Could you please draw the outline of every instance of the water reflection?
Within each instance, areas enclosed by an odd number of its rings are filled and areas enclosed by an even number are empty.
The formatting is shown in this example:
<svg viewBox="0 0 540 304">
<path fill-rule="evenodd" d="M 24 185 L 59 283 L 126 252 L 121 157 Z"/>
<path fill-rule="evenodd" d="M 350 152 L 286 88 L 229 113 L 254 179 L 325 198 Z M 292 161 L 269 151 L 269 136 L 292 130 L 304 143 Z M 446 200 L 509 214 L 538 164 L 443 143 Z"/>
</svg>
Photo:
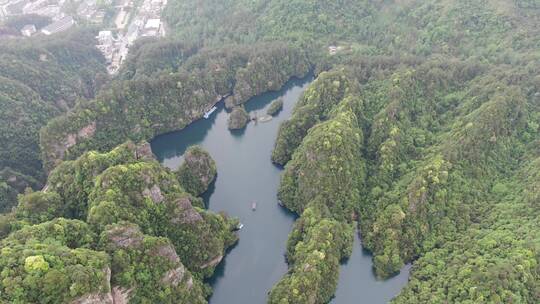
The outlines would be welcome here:
<svg viewBox="0 0 540 304">
<path fill-rule="evenodd" d="M 240 219 L 245 227 L 239 232 L 240 240 L 236 247 L 230 248 L 226 256 L 217 268 L 214 276 L 208 281 L 215 291 L 210 300 L 210 304 L 266 304 L 267 292 L 287 272 L 287 265 L 284 258 L 287 238 L 296 216 L 285 208 L 279 206 L 276 195 L 282 168 L 271 163 L 270 158 L 280 123 L 289 118 L 295 103 L 313 78 L 291 80 L 281 91 L 268 93 L 254 98 L 244 105 L 246 109 L 251 115 L 255 110 L 259 115 L 263 115 L 271 102 L 281 96 L 284 101 L 283 109 L 271 121 L 257 124 L 251 122 L 242 132 L 232 132 L 227 129 L 228 114 L 221 103 L 209 119 L 202 119 L 192 124 L 183 130 L 159 136 L 151 142 L 152 148 L 159 161 L 169 168 L 176 169 L 181 163 L 183 154 L 189 146 L 196 144 L 200 145 L 209 152 L 216 161 L 218 176 L 203 196 L 206 206 L 213 211 L 223 211 Z M 401 274 L 387 281 L 377 281 L 372 272 L 371 256 L 363 250 L 357 236 L 351 258 L 342 266 L 336 297 L 332 300 L 332 304 L 385 303 L 396 295 L 406 282 L 408 275 L 408 268 L 404 269 Z M 257 202 L 257 211 L 252 211 L 251 206 L 252 202 Z"/>
</svg>

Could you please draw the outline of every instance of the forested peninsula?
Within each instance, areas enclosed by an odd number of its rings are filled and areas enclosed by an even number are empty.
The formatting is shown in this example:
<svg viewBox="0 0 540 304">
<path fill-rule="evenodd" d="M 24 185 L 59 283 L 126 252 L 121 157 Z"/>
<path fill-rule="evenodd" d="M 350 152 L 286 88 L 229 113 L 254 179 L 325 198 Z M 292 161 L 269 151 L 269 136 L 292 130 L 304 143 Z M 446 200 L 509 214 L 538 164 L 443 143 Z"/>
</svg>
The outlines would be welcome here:
<svg viewBox="0 0 540 304">
<path fill-rule="evenodd" d="M 540 303 L 540 8 L 536 0 L 379 1 L 263 0 L 169 0 L 162 17 L 168 26 L 167 38 L 141 38 L 130 48 L 128 57 L 117 75 L 106 75 L 104 57 L 93 47 L 96 28 L 82 26 L 50 37 L 0 40 L 0 211 L 0 303 L 207 303 L 212 291 L 207 281 L 237 239 L 239 223 L 235 216 L 207 211 L 200 197 L 218 174 L 213 158 L 199 146 L 188 149 L 183 165 L 174 172 L 157 162 L 147 141 L 161 134 L 185 128 L 222 99 L 228 111 L 239 109 L 252 97 L 280 89 L 291 79 L 313 74 L 315 78 L 299 99 L 290 118 L 281 125 L 270 161 L 284 168 L 277 196 L 282 206 L 298 215 L 286 245 L 287 272 L 268 293 L 268 304 L 323 304 L 331 302 L 338 284 L 340 266 L 351 254 L 355 232 L 360 234 L 363 246 L 373 254 L 373 270 L 381 281 L 398 273 L 405 264 L 413 264 L 408 283 L 391 303 Z"/>
</svg>

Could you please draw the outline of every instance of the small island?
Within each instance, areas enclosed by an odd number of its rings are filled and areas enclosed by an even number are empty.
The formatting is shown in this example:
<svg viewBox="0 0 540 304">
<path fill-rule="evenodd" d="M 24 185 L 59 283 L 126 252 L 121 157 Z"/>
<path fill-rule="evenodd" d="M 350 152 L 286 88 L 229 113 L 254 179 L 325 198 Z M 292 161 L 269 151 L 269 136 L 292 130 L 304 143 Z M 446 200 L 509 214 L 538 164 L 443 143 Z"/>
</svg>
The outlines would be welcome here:
<svg viewBox="0 0 540 304">
<path fill-rule="evenodd" d="M 199 196 L 207 190 L 210 183 L 215 179 L 217 172 L 216 165 L 210 154 L 199 146 L 190 146 L 184 154 L 184 162 L 176 173 L 181 186 L 189 193 L 195 196 Z"/>
<path fill-rule="evenodd" d="M 272 102 L 269 107 L 267 111 L 267 114 L 271 116 L 273 116 L 280 112 L 282 110 L 283 106 L 283 99 L 280 97 Z"/>
<path fill-rule="evenodd" d="M 235 106 L 229 116 L 228 123 L 228 128 L 231 130 L 236 130 L 244 128 L 247 124 L 249 120 L 249 116 L 243 106 L 237 106 L 236 108 Z"/>
</svg>

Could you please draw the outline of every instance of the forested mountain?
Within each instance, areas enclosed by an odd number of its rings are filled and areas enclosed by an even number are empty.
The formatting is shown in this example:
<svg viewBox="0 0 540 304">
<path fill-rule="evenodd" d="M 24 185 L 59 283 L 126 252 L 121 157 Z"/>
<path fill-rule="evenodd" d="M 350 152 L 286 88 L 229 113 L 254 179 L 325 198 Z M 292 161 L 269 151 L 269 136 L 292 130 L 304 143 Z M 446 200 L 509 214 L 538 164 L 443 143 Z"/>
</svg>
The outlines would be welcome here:
<svg viewBox="0 0 540 304">
<path fill-rule="evenodd" d="M 365 55 L 427 55 L 438 53 L 466 58 L 478 56 L 506 61 L 520 59 L 518 54 L 530 56 L 530 51 L 538 47 L 538 16 L 539 4 L 534 0 L 475 0 L 439 1 L 435 0 L 391 1 L 360 1 L 342 0 L 336 1 L 308 0 L 256 0 L 252 1 L 238 0 L 207 0 L 203 1 L 188 0 L 184 1 L 171 1 L 165 12 L 165 18 L 174 30 L 174 35 L 186 40 L 206 44 L 213 44 L 226 42 L 247 43 L 262 40 L 285 40 L 308 47 L 315 45 L 324 46 L 331 44 L 343 45 L 349 52 Z"/>
<path fill-rule="evenodd" d="M 0 303 L 116 303 L 114 298 L 135 303 L 206 303 L 211 291 L 205 282 L 234 241 L 237 220 L 205 210 L 200 197 L 216 175 L 215 163 L 203 149 L 193 147 L 185 153 L 185 163 L 174 173 L 153 160 L 148 145 L 131 143 L 150 140 L 157 135 L 186 127 L 224 97 L 227 108 L 239 107 L 252 97 L 281 88 L 289 79 L 315 73 L 315 78 L 300 98 L 290 119 L 281 124 L 271 160 L 284 167 L 278 195 L 284 207 L 299 215 L 287 243 L 288 272 L 270 291 L 267 302 L 283 304 L 328 304 L 337 289 L 340 264 L 351 255 L 355 230 L 360 232 L 363 246 L 373 253 L 374 272 L 381 279 L 390 278 L 409 262 L 413 265 L 408 283 L 393 303 L 540 303 L 540 8 L 537 0 L 382 1 L 378 0 L 169 0 L 164 13 L 168 38 L 144 38 L 135 43 L 117 76 L 104 87 L 103 58 L 93 46 L 93 33 L 81 31 L 40 39 L 0 40 L 0 117 L 4 122 L 0 129 L 0 208 L 6 212 L 0 218 Z"/>
<path fill-rule="evenodd" d="M 373 252 L 375 272 L 382 278 L 395 274 L 405 263 L 415 260 L 411 282 L 395 303 L 453 302 L 504 302 L 535 303 L 539 298 L 538 255 L 540 236 L 537 228 L 539 216 L 535 190 L 538 186 L 534 172 L 539 154 L 539 95 L 538 63 L 530 65 L 530 74 L 524 74 L 520 67 L 490 67 L 459 61 L 445 62 L 430 60 L 412 67 L 387 63 L 385 67 L 340 68 L 321 74 L 304 95 L 290 121 L 282 125 L 274 153 L 274 160 L 286 163 L 279 196 L 286 207 L 302 215 L 289 239 L 288 254 L 293 270 L 271 291 L 271 303 L 307 303 L 314 297 L 317 303 L 328 302 L 338 281 L 335 275 L 338 260 L 351 253 L 331 250 L 352 247 L 352 226 L 346 236 L 339 236 L 348 230 L 342 228 L 333 233 L 334 239 L 321 241 L 329 229 L 315 223 L 351 224 L 358 215 L 364 246 Z M 316 254 L 321 252 L 330 257 L 316 262 Z"/>
<path fill-rule="evenodd" d="M 93 33 L 89 31 L 74 31 L 60 36 L 30 39 L 1 39 L 0 44 L 0 120 L 4 122 L 0 128 L 0 140 L 2 144 L 0 148 L 0 210 L 7 211 L 16 202 L 16 194 L 28 186 L 37 189 L 44 182 L 44 178 L 39 147 L 39 130 L 52 118 L 72 108 L 80 98 L 92 98 L 104 75 L 104 60 L 99 52 L 93 46 Z"/>
<path fill-rule="evenodd" d="M 272 158 L 277 163 L 286 164 L 279 195 L 285 206 L 301 215 L 289 240 L 287 256 L 291 269 L 270 293 L 270 303 L 327 303 L 336 289 L 338 262 L 350 254 L 354 220 L 358 218 L 364 246 L 373 252 L 376 273 L 381 277 L 388 277 L 400 269 L 404 263 L 415 261 L 410 284 L 395 301 L 399 303 L 509 303 L 535 303 L 540 301 L 540 243 L 538 201 L 533 193 L 539 184 L 533 178 L 539 151 L 539 117 L 540 4 L 535 1 L 333 1 L 185 1 L 172 3 L 166 17 L 170 24 L 177 27 L 176 35 L 208 45 L 233 41 L 237 43 L 278 39 L 302 46 L 312 51 L 317 73 L 325 70 L 303 95 L 291 119 L 282 126 Z M 322 56 L 333 44 L 335 56 Z"/>
<path fill-rule="evenodd" d="M 282 43 L 264 43 L 247 46 L 227 46 L 216 48 L 205 48 L 190 56 L 193 51 L 174 42 L 166 43 L 158 42 L 152 52 L 143 46 L 130 57 L 121 75 L 128 79 L 119 79 L 90 102 L 81 104 L 69 113 L 50 122 L 41 132 L 41 146 L 46 167 L 50 169 L 62 159 L 74 158 L 89 150 L 98 150 L 105 151 L 129 139 L 136 141 L 148 140 L 159 134 L 181 129 L 196 119 L 201 118 L 206 111 L 222 98 L 227 97 L 226 104 L 232 106 L 241 104 L 254 96 L 270 90 L 277 90 L 292 77 L 302 77 L 310 71 L 311 65 L 307 54 L 299 48 Z M 174 62 L 178 67 L 174 72 L 172 63 L 164 69 L 151 63 L 157 62 L 151 54 L 158 51 L 169 55 L 161 58 L 169 62 Z"/>
<path fill-rule="evenodd" d="M 215 267 L 222 259 L 225 249 L 237 240 L 233 230 L 238 222 L 224 216 L 208 212 L 202 208 L 202 200 L 187 193 L 179 184 L 187 182 L 185 176 L 200 175 L 201 168 L 183 168 L 179 178 L 154 160 L 148 144 L 137 145 L 128 142 L 107 153 L 88 152 L 76 160 L 64 162 L 52 171 L 44 190 L 20 195 L 18 207 L 0 219 L 0 233 L 5 237 L 1 242 L 0 267 L 4 268 L 0 300 L 15 303 L 116 303 L 129 300 L 138 303 L 205 303 L 208 290 L 202 285 L 202 279 L 212 274 Z M 211 182 L 215 176 L 215 172 L 204 177 Z"/>
</svg>

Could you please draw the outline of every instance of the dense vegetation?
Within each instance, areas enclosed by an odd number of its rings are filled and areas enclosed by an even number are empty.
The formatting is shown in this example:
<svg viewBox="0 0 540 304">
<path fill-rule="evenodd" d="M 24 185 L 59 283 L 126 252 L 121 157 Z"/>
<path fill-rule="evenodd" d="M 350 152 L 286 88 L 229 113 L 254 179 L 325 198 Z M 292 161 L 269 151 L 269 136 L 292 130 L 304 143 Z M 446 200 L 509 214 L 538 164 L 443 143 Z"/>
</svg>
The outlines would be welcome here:
<svg viewBox="0 0 540 304">
<path fill-rule="evenodd" d="M 230 130 L 236 130 L 245 128 L 250 118 L 249 115 L 246 111 L 243 106 L 237 106 L 235 107 L 234 107 L 229 115 L 227 123 Z"/>
<path fill-rule="evenodd" d="M 358 214 L 364 245 L 373 252 L 375 272 L 382 278 L 395 274 L 405 263 L 416 260 L 410 284 L 395 301 L 399 303 L 423 303 L 427 301 L 472 302 L 515 302 L 534 303 L 538 301 L 539 262 L 538 258 L 540 234 L 533 227 L 538 224 L 538 210 L 534 207 L 536 196 L 530 189 L 537 189 L 534 170 L 537 166 L 539 135 L 538 92 L 540 85 L 533 72 L 539 68 L 537 63 L 526 69 L 532 73 L 527 76 L 520 67 L 499 68 L 459 61 L 445 62 L 434 60 L 408 67 L 393 65 L 389 59 L 384 65 L 341 68 L 320 75 L 305 93 L 290 120 L 282 125 L 273 156 L 279 155 L 286 161 L 291 152 L 282 148 L 297 145 L 283 175 L 279 195 L 284 205 L 304 216 L 312 204 L 321 205 L 336 219 L 343 223 L 351 221 L 350 210 Z M 291 271 L 275 288 L 270 299 L 274 303 L 311 303 L 312 299 L 329 299 L 326 289 L 308 289 L 299 299 L 292 294 L 282 293 L 284 289 L 298 289 L 297 284 L 318 284 L 305 278 L 308 272 L 292 262 Z M 338 89 L 340 83 L 332 80 L 338 76 L 349 80 L 348 95 L 338 104 L 325 109 L 326 116 L 320 116 L 323 103 L 316 101 L 310 106 L 310 99 L 316 98 L 332 84 Z M 355 133 L 347 133 L 348 124 L 337 119 L 356 113 L 357 125 L 367 136 L 354 147 Z M 350 159 L 345 148 L 341 148 L 341 134 L 344 143 L 358 154 L 350 165 L 338 165 Z M 297 240 L 299 235 L 295 228 L 289 242 Z M 321 268 L 334 266 L 330 259 Z M 328 201 L 319 199 L 321 195 L 328 196 Z M 365 182 L 350 183 L 365 178 Z"/>
<path fill-rule="evenodd" d="M 251 97 L 279 88 L 292 77 L 301 77 L 314 70 L 317 78 L 303 94 L 290 119 L 281 126 L 271 160 L 285 167 L 278 195 L 284 206 L 300 215 L 287 242 L 288 272 L 269 293 L 269 303 L 327 303 L 336 290 L 340 261 L 349 257 L 356 227 L 361 233 L 363 245 L 373 253 L 374 271 L 382 280 L 398 272 L 405 263 L 414 263 L 409 282 L 394 303 L 540 303 L 540 173 L 540 7 L 537 0 L 376 1 L 268 0 L 171 0 L 164 11 L 170 35 L 167 39 L 143 38 L 134 45 L 117 78 L 96 94 L 103 81 L 103 59 L 93 47 L 93 34 L 85 31 L 29 40 L 0 40 L 0 119 L 5 122 L 0 128 L 0 212 L 0 250 L 0 302 L 27 303 L 56 303 L 94 301 L 110 304 L 115 296 L 137 303 L 204 303 L 210 289 L 201 280 L 210 275 L 236 237 L 231 231 L 237 222 L 204 210 L 199 196 L 215 177 L 215 164 L 201 148 L 190 149 L 180 170 L 172 173 L 153 160 L 149 147 L 127 143 L 107 152 L 127 140 L 142 141 L 162 133 L 183 128 L 223 98 L 228 109 L 239 108 Z M 27 16 L 9 20 L 1 30 L 15 35 Z M 45 184 L 45 172 L 50 173 L 43 191 L 31 192 Z"/>
<path fill-rule="evenodd" d="M 334 220 L 317 206 L 306 209 L 295 225 L 288 242 L 287 258 L 291 266 L 289 273 L 271 290 L 268 303 L 327 303 L 332 297 L 337 284 L 339 271 L 340 261 L 350 255 L 352 248 L 353 229 L 351 225 Z"/>
<path fill-rule="evenodd" d="M 276 115 L 282 110 L 283 106 L 283 99 L 281 98 L 279 98 L 273 101 L 272 102 L 268 108 L 267 113 L 267 115 L 271 115 L 272 116 Z"/>
<path fill-rule="evenodd" d="M 183 155 L 184 160 L 177 173 L 181 186 L 189 193 L 196 196 L 200 195 L 206 191 L 211 183 L 215 180 L 217 174 L 217 170 L 215 162 L 205 150 L 198 146 L 190 146 Z"/>
<path fill-rule="evenodd" d="M 310 71 L 310 65 L 306 53 L 298 48 L 279 43 L 265 43 L 246 47 L 228 47 L 205 49 L 190 57 L 173 74 L 166 69 L 158 73 L 144 63 L 145 69 L 137 69 L 137 63 L 125 70 L 126 75 L 132 75 L 131 79 L 115 81 L 108 90 L 103 90 L 94 100 L 80 105 L 71 112 L 52 121 L 42 130 L 40 140 L 46 167 L 50 169 L 62 159 L 72 159 L 89 150 L 96 149 L 102 151 L 110 149 L 128 139 L 135 140 L 147 140 L 161 133 L 181 129 L 193 121 L 202 117 L 203 113 L 223 97 L 228 96 L 226 103 L 238 105 L 252 97 L 268 90 L 277 90 L 292 77 L 302 77 Z M 185 57 L 183 52 L 171 52 L 179 62 Z M 163 45 L 158 42 L 156 48 L 167 47 L 178 49 L 176 44 Z M 131 58 L 136 63 L 143 59 Z"/>
<path fill-rule="evenodd" d="M 369 1 L 350 1 L 344 0 L 331 2 L 318 0 L 312 1 L 297 0 L 293 1 L 278 0 L 274 1 L 218 0 L 211 0 L 201 1 L 190 0 L 186 1 L 174 1 L 169 4 L 164 12 L 164 16 L 167 21 L 174 29 L 174 35 L 186 40 L 196 41 L 213 44 L 226 42 L 247 43 L 262 40 L 283 40 L 292 41 L 306 45 L 312 41 L 327 42 L 331 39 L 336 40 L 355 35 L 360 35 L 368 30 L 370 18 L 361 18 L 368 17 L 374 10 L 375 6 Z"/>
<path fill-rule="evenodd" d="M 337 286 L 340 260 L 349 257 L 352 246 L 354 213 L 366 178 L 366 168 L 361 154 L 364 138 L 360 117 L 355 113 L 360 109 L 361 101 L 352 95 L 346 96 L 341 95 L 342 99 L 329 114 L 329 119 L 313 127 L 303 139 L 285 168 L 278 195 L 283 205 L 301 215 L 288 241 L 288 260 L 292 267 L 289 274 L 278 283 L 271 292 L 270 303 L 325 303 L 330 300 Z M 335 91 L 347 85 L 339 71 L 335 73 L 323 73 L 305 93 L 301 103 L 297 104 L 292 120 L 298 118 L 307 105 L 313 105 L 312 101 L 319 101 L 320 93 L 328 90 Z M 286 130 L 297 126 L 302 128 L 303 124 L 298 125 L 285 123 L 281 129 L 280 136 L 290 136 Z M 310 115 L 304 118 L 317 123 L 319 117 Z"/>
<path fill-rule="evenodd" d="M 59 167 L 52 171 L 45 190 L 19 195 L 19 205 L 10 213 L 3 216 L 0 222 L 1 231 L 5 238 L 0 242 L 1 252 L 0 264 L 2 276 L 0 300 L 14 303 L 86 303 L 112 303 L 121 299 L 135 303 L 205 303 L 209 290 L 202 282 L 203 278 L 211 274 L 215 266 L 222 258 L 226 248 L 237 240 L 233 231 L 237 221 L 204 210 L 200 199 L 188 194 L 180 185 L 186 173 L 177 175 L 157 163 L 153 158 L 148 144 L 138 145 L 126 143 L 107 153 L 88 152 L 76 160 L 63 162 Z M 194 148 L 197 154 L 207 154 L 199 148 Z M 206 163 L 213 164 L 213 159 L 205 159 Z M 194 168 L 182 169 L 188 172 Z"/>
<path fill-rule="evenodd" d="M 0 120 L 4 122 L 0 127 L 0 194 L 0 211 L 8 211 L 16 202 L 16 193 L 20 193 L 27 187 L 38 189 L 43 182 L 45 175 L 43 171 L 39 146 L 39 131 L 49 120 L 73 107 L 79 98 L 91 98 L 100 83 L 100 74 L 104 72 L 104 60 L 99 52 L 91 46 L 94 38 L 91 31 L 80 30 L 45 39 L 41 38 L 23 39 L 1 39 L 0 44 Z M 9 26 L 15 26 L 24 20 L 18 19 L 8 22 Z"/>
<path fill-rule="evenodd" d="M 298 102 L 294 112 L 293 117 L 281 125 L 278 137 L 272 155 L 272 160 L 277 163 L 283 165 L 291 159 L 293 153 L 298 147 L 310 128 L 318 122 L 326 119 L 330 111 L 336 104 L 340 102 L 350 89 L 351 85 L 346 77 L 340 72 L 329 72 L 321 75 L 315 80 L 314 84 L 309 87 Z"/>
<path fill-rule="evenodd" d="M 356 55 L 421 55 L 442 54 L 464 58 L 479 56 L 493 60 L 510 62 L 532 54 L 530 50 L 538 49 L 538 3 L 534 0 L 504 0 L 500 1 L 476 0 L 438 1 L 434 0 L 392 1 L 379 1 L 365 0 L 359 1 L 341 0 L 332 2 L 320 0 L 269 0 L 242 0 L 169 1 L 164 14 L 165 19 L 173 29 L 173 35 L 180 37 L 184 41 L 192 41 L 199 45 L 212 45 L 224 43 L 251 43 L 263 40 L 283 40 L 312 49 L 325 48 L 330 45 L 342 46 L 339 52 Z"/>
</svg>

